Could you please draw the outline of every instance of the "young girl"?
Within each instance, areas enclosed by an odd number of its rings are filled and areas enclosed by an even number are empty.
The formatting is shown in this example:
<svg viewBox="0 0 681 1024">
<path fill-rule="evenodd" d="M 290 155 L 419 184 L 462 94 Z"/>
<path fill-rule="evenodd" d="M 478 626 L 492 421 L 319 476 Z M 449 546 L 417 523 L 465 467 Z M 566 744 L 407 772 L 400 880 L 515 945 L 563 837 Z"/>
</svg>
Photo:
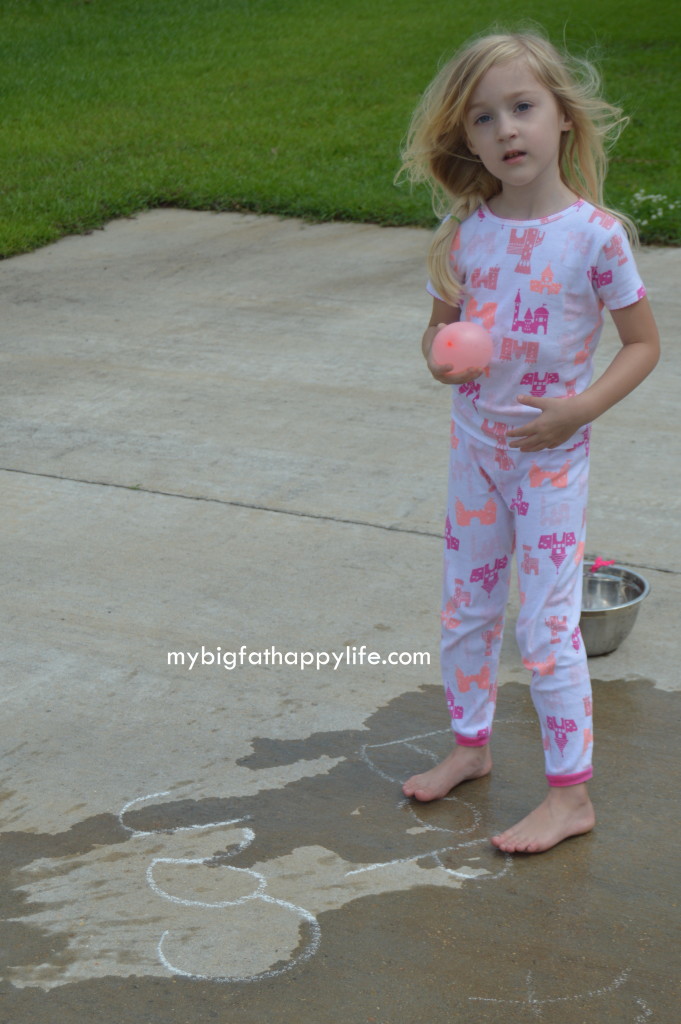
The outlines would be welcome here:
<svg viewBox="0 0 681 1024">
<path fill-rule="evenodd" d="M 586 785 L 591 776 L 592 702 L 586 656 L 579 630 L 591 422 L 638 386 L 659 360 L 658 334 L 622 223 L 602 202 L 606 141 L 624 124 L 619 111 L 597 97 L 598 77 L 589 64 L 573 62 L 536 33 L 485 36 L 464 47 L 444 68 L 427 91 L 413 119 L 403 164 L 413 181 L 428 180 L 448 213 L 434 239 L 429 256 L 432 315 L 423 339 L 423 352 L 433 378 L 454 388 L 442 620 L 441 666 L 456 746 L 440 765 L 405 782 L 403 793 L 422 802 L 441 798 L 462 781 L 485 776 L 492 767 L 490 747 L 504 615 L 515 550 L 521 603 L 516 636 L 525 665 L 531 672 L 531 691 L 541 728 L 549 793 L 539 807 L 491 841 L 505 852 L 541 852 L 572 835 L 589 832 L 596 821 Z M 492 335 L 495 350 L 489 367 L 456 374 L 433 360 L 430 347 L 440 326 L 461 319 L 483 325 Z M 604 305 L 610 312 L 623 345 L 603 375 L 592 385 L 592 357 L 602 329 Z"/>
</svg>

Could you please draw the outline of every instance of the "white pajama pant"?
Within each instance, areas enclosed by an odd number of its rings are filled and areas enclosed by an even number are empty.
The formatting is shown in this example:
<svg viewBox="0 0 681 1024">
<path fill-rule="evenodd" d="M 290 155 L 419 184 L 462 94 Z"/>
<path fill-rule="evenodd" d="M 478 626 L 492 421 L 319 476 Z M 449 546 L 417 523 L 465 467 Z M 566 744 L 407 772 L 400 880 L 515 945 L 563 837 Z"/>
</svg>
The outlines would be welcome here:
<svg viewBox="0 0 681 1024">
<path fill-rule="evenodd" d="M 491 738 L 497 690 L 498 667 L 513 554 L 515 550 L 521 606 L 515 633 L 524 665 L 531 671 L 531 694 L 541 727 L 547 779 L 551 786 L 572 786 L 591 779 L 592 723 L 591 685 L 579 627 L 588 483 L 588 428 L 576 448 L 530 453 L 478 441 L 453 426 L 445 546 L 441 657 L 442 677 L 456 743 L 467 746 L 484 746 Z"/>
</svg>

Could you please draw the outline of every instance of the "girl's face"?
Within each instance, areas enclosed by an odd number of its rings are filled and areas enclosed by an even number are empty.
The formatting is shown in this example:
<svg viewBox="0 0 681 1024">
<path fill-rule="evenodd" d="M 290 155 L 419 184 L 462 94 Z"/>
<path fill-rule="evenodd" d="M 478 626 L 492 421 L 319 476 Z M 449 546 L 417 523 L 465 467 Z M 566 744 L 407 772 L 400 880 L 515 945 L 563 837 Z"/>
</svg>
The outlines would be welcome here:
<svg viewBox="0 0 681 1024">
<path fill-rule="evenodd" d="M 537 79 L 522 58 L 494 66 L 482 77 L 474 91 L 466 114 L 465 125 L 469 148 L 473 154 L 478 156 L 487 170 L 502 182 L 502 186 L 510 188 L 533 186 L 560 181 L 559 158 L 561 134 L 571 128 L 571 123 L 563 114 L 552 92 Z"/>
</svg>

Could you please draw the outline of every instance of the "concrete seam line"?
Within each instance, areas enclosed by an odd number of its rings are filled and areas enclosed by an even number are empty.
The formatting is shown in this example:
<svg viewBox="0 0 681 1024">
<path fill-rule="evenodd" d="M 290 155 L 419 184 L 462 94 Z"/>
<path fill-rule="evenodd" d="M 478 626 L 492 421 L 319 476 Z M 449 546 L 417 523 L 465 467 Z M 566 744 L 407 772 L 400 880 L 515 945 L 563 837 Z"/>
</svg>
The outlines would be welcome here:
<svg viewBox="0 0 681 1024">
<path fill-rule="evenodd" d="M 320 520 L 343 524 L 361 526 L 379 530 L 433 538 L 441 540 L 443 535 L 436 532 L 418 530 L 361 520 L 351 519 L 292 509 L 276 508 L 247 502 L 158 490 L 135 485 L 128 485 L 109 481 L 67 477 L 44 472 L 38 472 L 0 466 L 0 472 L 5 472 L 91 486 L 109 487 L 144 494 L 217 504 L 222 506 L 242 508 L 295 517 Z"/>
<path fill-rule="evenodd" d="M 348 525 L 361 526 L 383 531 L 431 538 L 442 540 L 444 535 L 436 532 L 418 530 L 370 522 L 290 509 L 282 509 L 246 502 L 157 490 L 134 485 L 127 485 L 109 481 L 74 478 L 47 473 L 0 466 L 0 472 L 5 472 L 91 486 L 109 487 L 144 494 L 217 504 L 228 507 L 236 507 L 294 517 L 318 520 Z M 680 575 L 681 571 L 666 567 L 628 562 L 629 568 L 658 572 L 671 575 Z M 595 556 L 585 551 L 584 560 L 593 560 Z"/>
</svg>

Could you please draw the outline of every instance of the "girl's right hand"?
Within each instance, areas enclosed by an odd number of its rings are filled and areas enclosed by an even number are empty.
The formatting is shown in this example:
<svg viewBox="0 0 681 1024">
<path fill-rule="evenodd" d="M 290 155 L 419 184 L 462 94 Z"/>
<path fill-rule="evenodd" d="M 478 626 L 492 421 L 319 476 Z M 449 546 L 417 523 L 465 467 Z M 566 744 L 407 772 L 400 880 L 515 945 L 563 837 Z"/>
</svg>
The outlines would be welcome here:
<svg viewBox="0 0 681 1024">
<path fill-rule="evenodd" d="M 433 363 L 428 358 L 428 367 L 433 377 L 440 382 L 444 384 L 459 386 L 474 380 L 484 374 L 484 369 L 471 369 L 461 373 L 454 373 L 449 365 L 443 366 Z"/>
<path fill-rule="evenodd" d="M 433 341 L 438 331 L 444 327 L 446 323 L 439 323 L 428 328 L 425 340 L 430 333 L 429 342 L 427 346 L 426 361 L 432 376 L 438 381 L 444 384 L 459 386 L 476 379 L 484 373 L 484 369 L 478 368 L 470 369 L 460 373 L 455 373 L 450 364 L 438 364 L 432 357 L 432 347 Z"/>
</svg>

